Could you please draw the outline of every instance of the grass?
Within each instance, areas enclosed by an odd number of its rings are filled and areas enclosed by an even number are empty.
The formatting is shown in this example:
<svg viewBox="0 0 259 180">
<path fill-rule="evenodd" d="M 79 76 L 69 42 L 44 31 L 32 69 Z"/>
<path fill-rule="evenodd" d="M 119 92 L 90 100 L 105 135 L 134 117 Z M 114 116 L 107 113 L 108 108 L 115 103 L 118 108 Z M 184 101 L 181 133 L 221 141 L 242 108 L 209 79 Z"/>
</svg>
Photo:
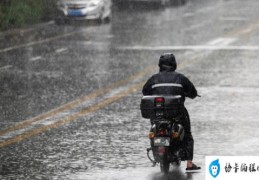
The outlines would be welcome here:
<svg viewBox="0 0 259 180">
<path fill-rule="evenodd" d="M 41 22 L 50 18 L 49 16 L 54 13 L 55 7 L 55 0 L 10 0 L 5 4 L 1 3 L 0 6 L 0 29 L 5 30 L 7 30 L 13 28 L 21 27 L 25 25 L 29 25 Z"/>
</svg>

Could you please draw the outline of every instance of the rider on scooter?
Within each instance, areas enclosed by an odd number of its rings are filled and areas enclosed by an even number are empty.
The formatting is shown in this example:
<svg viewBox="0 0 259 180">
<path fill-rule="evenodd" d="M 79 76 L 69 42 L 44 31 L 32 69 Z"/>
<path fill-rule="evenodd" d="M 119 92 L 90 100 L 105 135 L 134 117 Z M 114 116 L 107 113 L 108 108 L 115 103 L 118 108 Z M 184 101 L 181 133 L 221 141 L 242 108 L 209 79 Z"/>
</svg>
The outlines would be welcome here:
<svg viewBox="0 0 259 180">
<path fill-rule="evenodd" d="M 149 95 L 181 95 L 183 99 L 183 103 L 185 101 L 185 97 L 189 97 L 189 98 L 193 99 L 198 96 L 196 89 L 190 80 L 182 74 L 175 72 L 177 65 L 175 57 L 172 53 L 168 53 L 160 56 L 159 62 L 160 72 L 154 75 L 148 80 L 144 86 L 142 91 L 144 96 Z M 187 166 L 186 170 L 189 171 L 202 169 L 196 165 L 192 162 L 193 158 L 193 152 L 194 142 L 193 137 L 191 131 L 191 127 L 190 120 L 188 112 L 186 108 L 184 108 L 184 116 L 182 125 L 184 126 L 185 130 L 185 136 L 184 140 L 185 144 L 184 158 L 181 160 L 187 160 Z"/>
</svg>

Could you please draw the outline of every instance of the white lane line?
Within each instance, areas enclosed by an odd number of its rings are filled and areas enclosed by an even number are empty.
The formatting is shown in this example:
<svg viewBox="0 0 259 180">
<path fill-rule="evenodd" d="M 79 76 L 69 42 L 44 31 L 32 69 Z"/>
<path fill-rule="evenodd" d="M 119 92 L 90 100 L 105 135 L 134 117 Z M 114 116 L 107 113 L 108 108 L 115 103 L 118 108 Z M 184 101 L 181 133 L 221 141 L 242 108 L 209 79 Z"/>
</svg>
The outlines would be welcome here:
<svg viewBox="0 0 259 180">
<path fill-rule="evenodd" d="M 258 50 L 259 46 L 227 46 L 230 44 L 236 41 L 238 39 L 234 38 L 218 38 L 210 41 L 205 45 L 195 45 L 177 46 L 138 46 L 126 47 L 128 46 L 123 47 L 119 47 L 116 49 L 125 50 L 167 50 Z"/>
<path fill-rule="evenodd" d="M 12 66 L 12 65 L 5 65 L 7 66 L 0 67 L 0 72 L 1 70 L 5 70 L 13 67 Z"/>
<path fill-rule="evenodd" d="M 220 43 L 224 40 L 222 38 L 216 38 L 218 39 L 214 39 L 208 42 L 207 45 L 212 45 L 210 46 L 215 45 Z"/>
<path fill-rule="evenodd" d="M 218 38 L 216 39 L 215 39 L 211 41 L 208 42 L 207 45 L 214 46 L 214 45 L 221 46 L 225 46 L 230 44 L 236 41 L 238 39 L 234 38 Z"/>
<path fill-rule="evenodd" d="M 172 50 L 209 50 L 211 51 L 216 50 L 214 51 L 221 50 L 248 50 L 255 51 L 259 50 L 259 46 L 210 46 L 206 45 L 196 46 L 190 46 L 186 45 L 188 46 L 142 46 L 120 47 L 116 48 L 119 50 L 140 50 L 155 51 Z"/>
<path fill-rule="evenodd" d="M 67 48 L 59 48 L 61 49 L 56 49 L 55 52 L 57 53 L 61 53 L 68 50 Z"/>
<path fill-rule="evenodd" d="M 63 38 L 69 36 L 73 35 L 74 34 L 78 32 L 76 31 L 68 33 L 53 37 L 38 41 L 31 42 L 26 44 L 23 44 L 19 45 L 6 48 L 2 49 L 0 49 L 0 53 L 2 53 L 17 49 L 22 48 L 30 47 L 31 46 L 41 44 L 52 41 Z"/>
<path fill-rule="evenodd" d="M 35 61 L 43 59 L 42 58 L 42 56 L 35 56 L 37 57 L 33 57 L 29 59 L 31 61 Z"/>
<path fill-rule="evenodd" d="M 247 19 L 248 18 L 240 17 L 221 17 L 220 20 L 223 21 L 246 21 Z"/>
<path fill-rule="evenodd" d="M 200 28 L 206 25 L 207 24 L 209 23 L 207 22 L 203 23 L 201 23 L 190 26 L 181 30 L 185 31 L 188 31 Z"/>
</svg>

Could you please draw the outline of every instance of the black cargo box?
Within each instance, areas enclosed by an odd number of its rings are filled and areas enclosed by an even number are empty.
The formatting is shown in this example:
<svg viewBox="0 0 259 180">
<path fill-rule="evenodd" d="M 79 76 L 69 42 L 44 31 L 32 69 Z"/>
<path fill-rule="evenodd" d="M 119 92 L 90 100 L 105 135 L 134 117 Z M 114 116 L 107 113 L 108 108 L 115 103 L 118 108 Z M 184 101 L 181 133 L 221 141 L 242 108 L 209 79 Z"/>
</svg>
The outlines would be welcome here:
<svg viewBox="0 0 259 180">
<path fill-rule="evenodd" d="M 143 118 L 152 119 L 157 118 L 156 112 L 157 114 L 158 110 L 160 113 L 162 110 L 163 114 L 163 118 L 173 118 L 178 116 L 181 115 L 183 108 L 183 98 L 182 100 L 181 96 L 163 96 L 155 95 L 153 96 L 144 96 L 142 97 L 140 106 L 141 112 Z M 155 99 L 161 97 L 165 98 L 164 99 L 164 102 L 162 107 L 156 107 Z"/>
</svg>

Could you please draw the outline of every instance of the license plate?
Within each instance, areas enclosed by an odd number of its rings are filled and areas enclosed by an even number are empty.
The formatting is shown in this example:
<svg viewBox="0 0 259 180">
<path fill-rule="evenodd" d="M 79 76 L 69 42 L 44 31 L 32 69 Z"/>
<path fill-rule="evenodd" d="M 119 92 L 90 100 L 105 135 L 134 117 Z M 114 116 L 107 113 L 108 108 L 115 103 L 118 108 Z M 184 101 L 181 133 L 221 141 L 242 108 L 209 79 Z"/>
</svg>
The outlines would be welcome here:
<svg viewBox="0 0 259 180">
<path fill-rule="evenodd" d="M 170 138 L 168 137 L 155 137 L 154 140 L 154 146 L 169 146 L 170 144 Z"/>
<path fill-rule="evenodd" d="M 84 13 L 80 10 L 69 10 L 68 13 L 69 16 L 77 17 L 84 16 Z"/>
</svg>

